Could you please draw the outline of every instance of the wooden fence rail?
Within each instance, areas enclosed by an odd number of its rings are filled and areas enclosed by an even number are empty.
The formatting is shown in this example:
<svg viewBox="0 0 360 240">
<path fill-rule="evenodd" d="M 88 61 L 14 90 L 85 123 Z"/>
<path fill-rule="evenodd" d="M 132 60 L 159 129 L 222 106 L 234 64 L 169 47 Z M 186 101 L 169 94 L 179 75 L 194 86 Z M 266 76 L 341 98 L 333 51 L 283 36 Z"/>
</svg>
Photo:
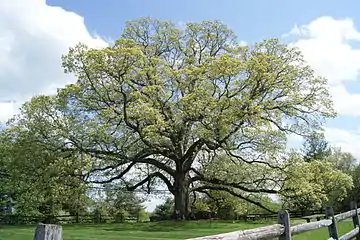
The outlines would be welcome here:
<svg viewBox="0 0 360 240">
<path fill-rule="evenodd" d="M 344 240 L 355 239 L 360 240 L 359 212 L 360 208 L 358 209 L 355 203 L 351 203 L 352 209 L 353 210 L 335 215 L 331 207 L 327 207 L 325 210 L 325 215 L 326 219 L 297 225 L 291 227 L 290 222 L 290 214 L 284 210 L 280 210 L 278 213 L 278 224 L 248 230 L 238 231 L 211 236 L 189 239 L 187 240 L 242 240 L 265 239 L 291 240 L 293 235 L 295 235 L 322 228 L 328 228 L 329 235 L 329 239 L 338 240 Z M 350 218 L 352 218 L 354 229 L 340 237 L 337 230 L 337 223 Z"/>
<path fill-rule="evenodd" d="M 63 224 L 84 223 L 93 223 L 132 222 L 140 220 L 139 216 L 128 216 L 120 214 L 116 216 L 100 214 L 100 213 L 72 215 L 65 215 L 43 216 L 31 216 L 12 214 L 8 214 L 2 215 L 0 212 L 0 225 L 7 225 L 30 224 L 37 224 L 38 222 L 49 223 Z M 236 220 L 253 221 L 263 219 L 277 219 L 279 214 L 267 213 L 249 213 L 236 216 L 236 219 L 231 220 Z M 294 218 L 298 218 L 302 217 L 306 215 L 317 215 L 324 212 L 320 210 L 313 210 L 311 211 L 302 212 L 296 211 L 289 211 L 289 214 Z M 158 219 L 155 217 L 151 216 L 149 221 L 159 221 L 170 220 L 168 219 Z M 218 219 L 215 214 L 213 218 L 195 218 L 195 220 Z"/>
</svg>

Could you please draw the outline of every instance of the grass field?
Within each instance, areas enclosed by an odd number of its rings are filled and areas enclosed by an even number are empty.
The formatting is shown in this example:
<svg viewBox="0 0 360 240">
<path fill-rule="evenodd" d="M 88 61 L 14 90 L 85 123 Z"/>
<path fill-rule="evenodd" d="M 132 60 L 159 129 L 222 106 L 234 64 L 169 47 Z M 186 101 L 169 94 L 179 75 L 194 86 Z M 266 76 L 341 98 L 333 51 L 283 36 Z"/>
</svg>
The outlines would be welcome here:
<svg viewBox="0 0 360 240">
<path fill-rule="evenodd" d="M 211 235 L 221 233 L 239 230 L 254 228 L 271 224 L 271 222 L 239 222 L 235 223 L 231 222 L 198 222 L 168 222 L 146 223 L 138 223 L 91 225 L 63 225 L 63 240 L 96 240 L 94 239 L 105 240 L 135 239 L 144 240 L 146 239 L 151 240 L 159 239 L 163 240 L 176 239 L 185 239 L 194 237 Z M 35 226 L 0 226 L 0 240 L 25 240 L 32 239 L 33 237 Z M 313 239 L 315 240 L 328 239 L 328 235 L 327 228 L 322 229 L 302 234 L 294 237 L 293 239 L 298 240 Z M 338 224 L 339 234 L 343 234 L 353 229 L 352 222 L 348 221 Z"/>
</svg>

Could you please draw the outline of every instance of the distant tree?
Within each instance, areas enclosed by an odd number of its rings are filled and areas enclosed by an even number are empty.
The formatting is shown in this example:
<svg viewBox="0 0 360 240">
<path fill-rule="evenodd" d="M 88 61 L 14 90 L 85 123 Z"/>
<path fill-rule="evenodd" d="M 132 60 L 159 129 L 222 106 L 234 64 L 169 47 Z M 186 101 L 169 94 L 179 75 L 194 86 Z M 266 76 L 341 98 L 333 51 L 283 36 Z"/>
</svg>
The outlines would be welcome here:
<svg viewBox="0 0 360 240">
<path fill-rule="evenodd" d="M 351 201 L 355 201 L 359 206 L 360 202 L 360 166 L 357 162 L 353 165 L 348 163 L 354 161 L 349 159 L 353 159 L 355 158 L 349 156 L 349 154 L 347 154 L 343 157 L 347 160 L 345 160 L 346 164 L 340 164 L 339 169 L 348 173 L 352 178 L 354 186 L 352 190 L 348 192 L 347 196 L 341 201 L 337 202 L 333 201 L 333 205 L 336 210 L 339 211 L 345 211 L 349 210 Z"/>
<path fill-rule="evenodd" d="M 305 212 L 311 210 L 318 210 L 327 205 L 333 206 L 335 202 L 340 202 L 346 198 L 353 186 L 353 182 L 351 176 L 334 167 L 334 164 L 328 161 L 315 160 L 308 162 L 299 159 L 299 161 L 295 162 L 292 166 L 288 168 L 288 173 L 289 179 L 283 187 L 282 191 L 284 193 L 282 197 L 284 208 Z"/>
<path fill-rule="evenodd" d="M 356 179 L 354 179 L 354 172 L 357 162 L 356 158 L 351 153 L 343 152 L 340 148 L 332 147 L 331 146 L 321 133 L 313 133 L 306 140 L 303 146 L 303 157 L 306 162 L 318 161 L 327 162 L 331 165 L 334 170 L 343 172 L 342 176 L 347 173 L 348 177 L 352 177 L 353 182 L 356 183 Z M 356 186 L 353 190 L 346 184 L 342 187 L 334 182 L 331 183 L 332 179 L 328 179 L 329 181 L 327 184 L 340 187 L 336 191 L 336 187 L 332 190 L 327 192 L 326 197 L 322 201 L 317 200 L 318 204 L 314 205 L 314 198 L 311 197 L 313 200 L 309 199 L 309 195 L 304 195 L 297 197 L 295 201 L 299 204 L 298 208 L 305 209 L 314 208 L 315 205 L 319 206 L 320 202 L 322 206 L 326 204 L 333 206 L 337 210 L 347 210 L 350 204 L 349 203 L 354 196 L 353 191 L 357 191 Z M 317 180 L 322 179 L 319 177 L 314 178 Z M 332 181 L 338 181 L 335 177 Z M 340 176 L 339 180 L 341 179 L 346 180 Z M 337 176 L 341 175 L 336 174 Z"/>
<path fill-rule="evenodd" d="M 236 219 L 238 215 L 245 214 L 246 212 L 247 202 L 240 198 L 234 196 L 229 193 L 222 191 L 207 191 L 203 197 L 199 199 L 200 204 L 207 205 L 207 209 L 206 210 L 210 212 L 215 213 L 217 218 L 224 219 Z M 199 206 L 199 202 L 195 205 L 195 206 Z"/>
<path fill-rule="evenodd" d="M 2 137 L 0 137 L 0 181 L 1 182 L 0 187 L 0 214 L 2 214 L 6 212 L 5 210 L 6 206 L 11 198 L 10 193 L 12 188 L 10 183 L 11 181 L 11 175 L 9 169 L 10 166 L 9 157 L 7 154 L 7 149 L 8 145 L 6 143 L 6 138 Z M 0 130 L 0 135 L 4 133 Z"/>
<path fill-rule="evenodd" d="M 75 215 L 75 212 L 86 210 L 86 188 L 81 172 L 87 167 L 86 160 L 79 156 L 66 154 L 60 151 L 50 151 L 44 148 L 42 144 L 37 142 L 36 138 L 26 131 L 22 131 L 17 128 L 8 128 L 0 133 L 0 161 L 6 172 L 6 181 L 2 181 L 1 187 L 7 196 L 12 199 L 16 213 L 24 215 L 54 215 L 64 210 Z"/>
<path fill-rule="evenodd" d="M 143 204 L 144 200 L 138 195 L 134 192 L 119 189 L 117 184 L 107 184 L 105 190 L 106 197 L 105 198 L 105 202 L 108 208 L 108 212 L 112 215 L 117 217 L 121 221 L 123 221 L 125 217 L 129 216 L 132 217 L 137 218 L 138 222 L 140 219 L 140 217 L 144 216 L 145 208 L 142 204 Z"/>
<path fill-rule="evenodd" d="M 304 160 L 308 162 L 310 161 L 319 160 L 323 160 L 327 158 L 332 154 L 332 150 L 328 142 L 324 137 L 323 134 L 317 132 L 313 132 L 309 137 L 307 137 L 303 145 L 303 149 L 302 149 L 304 157 Z"/>
<path fill-rule="evenodd" d="M 354 184 L 354 189 L 350 193 L 347 200 L 347 205 L 350 201 L 354 201 L 360 204 L 360 164 L 358 164 L 355 168 L 351 175 L 352 175 L 353 180 Z"/>
<path fill-rule="evenodd" d="M 164 203 L 157 205 L 150 219 L 157 220 L 166 220 L 171 219 L 174 213 L 174 202 L 173 198 L 168 197 Z"/>
<path fill-rule="evenodd" d="M 345 152 L 342 151 L 341 148 L 332 148 L 331 155 L 327 157 L 327 160 L 333 163 L 336 169 L 338 169 L 346 173 L 350 174 L 354 171 L 357 166 L 357 160 L 351 153 Z"/>
</svg>

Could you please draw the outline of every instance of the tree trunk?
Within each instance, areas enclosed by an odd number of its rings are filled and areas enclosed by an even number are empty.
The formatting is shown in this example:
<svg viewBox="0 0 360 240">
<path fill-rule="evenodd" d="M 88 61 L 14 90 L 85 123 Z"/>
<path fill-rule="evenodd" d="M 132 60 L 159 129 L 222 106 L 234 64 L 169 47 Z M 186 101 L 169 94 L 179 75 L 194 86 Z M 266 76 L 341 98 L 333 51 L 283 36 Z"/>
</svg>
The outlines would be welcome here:
<svg viewBox="0 0 360 240">
<path fill-rule="evenodd" d="M 190 210 L 189 207 L 189 173 L 182 172 L 178 172 L 176 175 L 175 182 L 175 187 L 174 196 L 175 200 L 174 213 L 174 218 L 178 220 L 184 220 L 188 218 Z"/>
</svg>

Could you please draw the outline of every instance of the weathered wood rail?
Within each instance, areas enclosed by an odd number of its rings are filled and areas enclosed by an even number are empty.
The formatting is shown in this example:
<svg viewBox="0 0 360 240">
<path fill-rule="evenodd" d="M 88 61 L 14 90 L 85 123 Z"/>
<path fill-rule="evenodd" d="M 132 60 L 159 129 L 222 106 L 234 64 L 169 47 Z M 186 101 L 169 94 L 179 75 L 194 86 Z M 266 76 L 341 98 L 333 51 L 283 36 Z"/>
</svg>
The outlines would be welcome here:
<svg viewBox="0 0 360 240">
<path fill-rule="evenodd" d="M 46 224 L 39 223 L 35 231 L 34 240 L 62 240 L 62 227 L 58 225 Z"/>
<path fill-rule="evenodd" d="M 290 216 L 287 211 L 281 210 L 278 213 L 278 224 L 248 230 L 238 231 L 211 236 L 188 239 L 189 240 L 245 240 L 268 239 L 291 240 L 293 235 L 297 235 L 306 232 L 322 228 L 328 228 L 329 236 L 329 240 L 344 240 L 355 239 L 360 240 L 360 235 L 359 216 L 360 208 L 358 209 L 355 203 L 352 203 L 352 210 L 335 215 L 331 207 L 327 207 L 325 210 L 325 215 L 326 219 L 314 222 L 311 222 L 300 224 L 293 226 L 290 225 Z M 341 236 L 339 236 L 337 228 L 337 223 L 350 218 L 351 218 L 354 226 L 353 230 Z"/>
</svg>

